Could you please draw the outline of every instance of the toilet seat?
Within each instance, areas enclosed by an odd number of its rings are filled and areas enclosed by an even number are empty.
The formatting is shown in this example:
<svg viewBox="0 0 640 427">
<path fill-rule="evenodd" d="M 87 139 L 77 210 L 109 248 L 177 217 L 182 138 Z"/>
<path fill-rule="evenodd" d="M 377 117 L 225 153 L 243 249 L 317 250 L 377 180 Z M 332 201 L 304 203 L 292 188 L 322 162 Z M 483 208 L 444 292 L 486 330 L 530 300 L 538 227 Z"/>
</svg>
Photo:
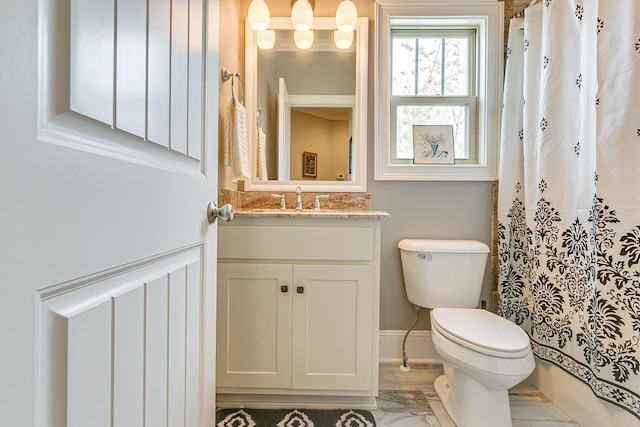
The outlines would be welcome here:
<svg viewBox="0 0 640 427">
<path fill-rule="evenodd" d="M 504 358 L 518 358 L 525 357 L 530 351 L 530 343 L 528 335 L 519 327 L 510 321 L 497 315 L 481 309 L 453 308 L 435 308 L 432 312 L 431 316 L 433 328 L 452 341 L 458 344 L 483 354 Z"/>
</svg>

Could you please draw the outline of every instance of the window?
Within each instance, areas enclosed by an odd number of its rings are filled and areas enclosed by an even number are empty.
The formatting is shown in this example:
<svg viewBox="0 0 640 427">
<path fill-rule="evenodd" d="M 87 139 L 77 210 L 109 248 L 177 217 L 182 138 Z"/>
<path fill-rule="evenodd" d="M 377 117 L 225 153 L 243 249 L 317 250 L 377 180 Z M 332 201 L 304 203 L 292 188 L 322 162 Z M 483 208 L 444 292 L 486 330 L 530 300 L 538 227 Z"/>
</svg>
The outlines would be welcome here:
<svg viewBox="0 0 640 427">
<path fill-rule="evenodd" d="M 416 1 L 412 3 L 383 0 L 377 2 L 376 35 L 377 39 L 376 120 L 376 148 L 375 179 L 416 180 L 491 180 L 497 178 L 497 165 L 502 73 L 502 1 L 452 1 L 447 5 Z M 453 130 L 453 164 L 414 162 L 414 125 L 449 125 Z"/>
<path fill-rule="evenodd" d="M 475 50 L 477 29 L 471 28 L 458 30 L 433 28 L 428 25 L 416 25 L 413 19 L 405 24 L 403 19 L 391 19 L 391 67 L 390 71 L 391 83 L 390 106 L 390 159 L 393 164 L 413 164 L 413 125 L 453 125 L 454 155 L 455 160 L 476 160 L 475 132 L 468 131 L 476 129 L 476 68 Z"/>
</svg>

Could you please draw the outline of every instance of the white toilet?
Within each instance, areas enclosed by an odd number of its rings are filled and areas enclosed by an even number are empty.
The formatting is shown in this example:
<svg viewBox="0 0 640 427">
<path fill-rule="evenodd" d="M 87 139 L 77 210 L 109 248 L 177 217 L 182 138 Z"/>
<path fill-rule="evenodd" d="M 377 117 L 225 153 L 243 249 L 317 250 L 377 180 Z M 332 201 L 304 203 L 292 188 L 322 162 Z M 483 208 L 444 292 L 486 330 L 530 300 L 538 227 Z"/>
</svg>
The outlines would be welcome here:
<svg viewBox="0 0 640 427">
<path fill-rule="evenodd" d="M 406 293 L 410 302 L 418 306 L 431 309 L 431 330 L 434 347 L 443 359 L 444 374 L 435 380 L 434 388 L 454 422 L 460 427 L 508 427 L 512 425 L 508 396 L 508 390 L 529 376 L 535 367 L 528 335 L 512 322 L 490 312 L 478 308 L 485 267 L 489 249 L 483 242 L 468 240 L 428 240 L 406 239 L 399 242 Z"/>
</svg>

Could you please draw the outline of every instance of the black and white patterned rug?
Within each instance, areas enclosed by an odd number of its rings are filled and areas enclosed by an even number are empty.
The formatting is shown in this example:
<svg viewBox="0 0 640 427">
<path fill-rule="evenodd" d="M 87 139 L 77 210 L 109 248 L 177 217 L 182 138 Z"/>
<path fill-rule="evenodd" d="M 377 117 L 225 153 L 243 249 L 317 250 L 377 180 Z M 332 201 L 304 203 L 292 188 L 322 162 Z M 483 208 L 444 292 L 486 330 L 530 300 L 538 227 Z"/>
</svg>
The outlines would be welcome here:
<svg viewBox="0 0 640 427">
<path fill-rule="evenodd" d="M 221 409 L 216 412 L 216 427 L 223 427 L 376 427 L 375 420 L 371 412 L 363 410 L 347 410 L 301 409 L 258 409 L 237 408 L 233 409 Z"/>
</svg>

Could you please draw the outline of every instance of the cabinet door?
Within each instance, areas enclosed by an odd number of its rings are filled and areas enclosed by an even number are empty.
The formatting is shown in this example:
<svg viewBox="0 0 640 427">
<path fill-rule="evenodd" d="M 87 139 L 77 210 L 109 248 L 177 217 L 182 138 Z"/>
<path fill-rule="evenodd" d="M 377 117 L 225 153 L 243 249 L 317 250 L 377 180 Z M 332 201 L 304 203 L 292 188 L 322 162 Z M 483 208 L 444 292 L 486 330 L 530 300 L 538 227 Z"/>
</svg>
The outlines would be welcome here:
<svg viewBox="0 0 640 427">
<path fill-rule="evenodd" d="M 293 356 L 292 385 L 294 389 L 371 390 L 371 384 L 373 352 L 373 273 L 371 265 L 294 265 L 293 314 Z"/>
<path fill-rule="evenodd" d="M 292 266 L 288 264 L 259 264 L 219 263 L 218 267 L 217 382 L 218 387 L 246 387 L 291 388 L 291 288 Z"/>
</svg>

